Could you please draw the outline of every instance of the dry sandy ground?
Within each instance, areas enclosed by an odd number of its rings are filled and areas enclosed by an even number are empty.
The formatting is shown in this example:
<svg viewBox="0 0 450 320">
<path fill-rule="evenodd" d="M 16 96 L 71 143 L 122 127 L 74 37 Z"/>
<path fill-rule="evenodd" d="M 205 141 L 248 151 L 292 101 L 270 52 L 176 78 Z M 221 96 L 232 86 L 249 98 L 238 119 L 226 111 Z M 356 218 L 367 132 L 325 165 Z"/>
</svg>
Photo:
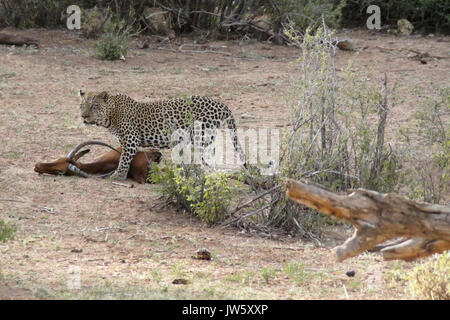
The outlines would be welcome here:
<svg viewBox="0 0 450 320">
<path fill-rule="evenodd" d="M 155 185 L 137 185 L 131 189 L 114 185 L 105 180 L 88 180 L 72 177 L 39 176 L 32 171 L 35 162 L 58 158 L 79 142 L 89 139 L 97 139 L 116 144 L 115 139 L 103 129 L 83 126 L 78 115 L 78 90 L 112 90 L 126 93 L 139 100 L 196 94 L 211 96 L 227 103 L 235 114 L 239 126 L 256 127 L 276 127 L 289 122 L 284 96 L 290 77 L 296 74 L 294 61 L 299 52 L 294 48 L 245 41 L 209 42 L 202 46 L 183 46 L 184 53 L 177 51 L 180 43 L 164 44 L 152 43 L 149 49 L 141 50 L 134 45 L 126 61 L 106 62 L 94 58 L 91 53 L 92 43 L 69 31 L 28 30 L 15 32 L 35 37 L 41 40 L 41 49 L 0 46 L 0 135 L 3 139 L 0 154 L 0 219 L 14 223 L 18 229 L 15 240 L 0 244 L 0 298 L 196 298 L 343 299 L 385 299 L 406 298 L 403 283 L 397 281 L 396 272 L 410 269 L 412 264 L 382 261 L 376 254 L 365 254 L 341 263 L 335 263 L 331 254 L 331 245 L 320 247 L 285 236 L 269 239 L 228 228 L 208 228 L 195 219 L 167 209 L 155 207 L 159 195 Z M 449 83 L 449 37 L 400 37 L 357 31 L 342 31 L 341 36 L 350 36 L 362 50 L 355 52 L 339 51 L 337 59 L 339 68 L 345 67 L 351 58 L 360 70 L 373 70 L 374 78 L 367 81 L 378 81 L 386 71 L 390 82 L 399 86 L 399 95 L 403 98 L 392 112 L 390 131 L 407 124 L 419 100 L 418 86 Z M 408 52 L 399 49 L 411 49 L 428 52 L 448 59 L 433 59 L 426 64 L 407 58 Z M 197 249 L 207 247 L 213 254 L 212 261 L 195 260 L 190 257 Z M 186 285 L 173 285 L 172 280 L 185 277 L 190 282 Z M 349 231 L 344 229 L 342 236 L 333 240 L 341 243 Z M 345 271 L 356 270 L 355 278 L 346 277 Z M 253 115 L 255 119 L 242 119 L 244 112 Z M 208 50 L 216 53 L 190 52 L 186 50 Z M 183 39 L 187 43 L 192 43 L 192 39 Z"/>
</svg>

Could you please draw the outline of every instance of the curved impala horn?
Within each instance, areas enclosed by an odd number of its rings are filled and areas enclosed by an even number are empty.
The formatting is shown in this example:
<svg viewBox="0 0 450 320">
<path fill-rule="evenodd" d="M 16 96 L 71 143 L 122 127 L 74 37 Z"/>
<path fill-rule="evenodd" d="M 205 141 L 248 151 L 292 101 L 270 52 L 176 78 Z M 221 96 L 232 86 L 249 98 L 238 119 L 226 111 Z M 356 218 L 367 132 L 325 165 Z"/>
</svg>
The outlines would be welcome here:
<svg viewBox="0 0 450 320">
<path fill-rule="evenodd" d="M 108 173 L 100 175 L 93 175 L 89 174 L 82 170 L 72 164 L 69 164 L 68 169 L 68 170 L 77 175 L 86 178 L 103 178 L 112 175 L 114 172 L 114 170 Z"/>
<path fill-rule="evenodd" d="M 115 151 L 120 154 L 120 152 L 116 149 L 108 144 L 105 143 L 100 141 L 87 141 L 77 145 L 67 156 L 68 160 L 72 160 L 79 150 L 88 145 L 99 145 L 107 147 Z M 77 175 L 86 178 L 103 178 L 109 176 L 115 172 L 113 171 L 112 171 L 108 173 L 100 175 L 92 175 L 85 172 L 74 165 L 69 163 L 68 170 Z"/>
<path fill-rule="evenodd" d="M 72 151 L 67 155 L 67 159 L 72 160 L 76 153 L 84 147 L 88 145 L 99 145 L 107 147 L 115 151 L 120 154 L 120 152 L 116 149 L 108 144 L 105 143 L 100 141 L 95 141 L 91 140 L 79 144 L 72 149 Z"/>
</svg>

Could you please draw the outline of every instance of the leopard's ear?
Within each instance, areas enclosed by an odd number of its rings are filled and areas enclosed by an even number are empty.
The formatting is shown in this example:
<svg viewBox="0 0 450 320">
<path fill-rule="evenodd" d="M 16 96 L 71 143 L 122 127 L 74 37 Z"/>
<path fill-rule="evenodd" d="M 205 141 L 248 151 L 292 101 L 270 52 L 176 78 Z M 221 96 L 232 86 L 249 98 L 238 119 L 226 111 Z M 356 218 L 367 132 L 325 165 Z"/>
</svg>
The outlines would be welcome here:
<svg viewBox="0 0 450 320">
<path fill-rule="evenodd" d="M 86 93 L 82 90 L 79 91 L 79 96 L 82 97 L 84 97 Z"/>
<path fill-rule="evenodd" d="M 105 101 L 108 99 L 109 95 L 106 91 L 101 92 L 98 96 L 99 98 Z"/>
</svg>

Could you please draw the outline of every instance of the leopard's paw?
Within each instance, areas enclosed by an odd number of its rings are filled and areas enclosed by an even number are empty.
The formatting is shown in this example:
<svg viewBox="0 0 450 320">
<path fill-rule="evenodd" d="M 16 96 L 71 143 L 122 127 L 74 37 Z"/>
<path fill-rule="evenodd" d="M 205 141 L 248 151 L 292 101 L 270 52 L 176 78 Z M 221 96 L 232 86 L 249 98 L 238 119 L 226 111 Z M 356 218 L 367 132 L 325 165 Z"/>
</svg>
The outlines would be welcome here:
<svg viewBox="0 0 450 320">
<path fill-rule="evenodd" d="M 109 177 L 111 179 L 109 180 L 115 181 L 113 180 L 118 181 L 122 181 L 127 179 L 127 176 L 123 174 L 119 174 L 117 171 L 115 172 Z"/>
</svg>

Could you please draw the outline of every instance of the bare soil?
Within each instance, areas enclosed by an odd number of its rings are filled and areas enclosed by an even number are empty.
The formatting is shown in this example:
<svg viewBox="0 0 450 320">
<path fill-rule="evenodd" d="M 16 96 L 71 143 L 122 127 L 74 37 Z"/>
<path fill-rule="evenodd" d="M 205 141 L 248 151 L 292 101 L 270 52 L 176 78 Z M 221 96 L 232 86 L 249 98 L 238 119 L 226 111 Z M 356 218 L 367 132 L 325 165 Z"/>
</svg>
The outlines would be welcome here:
<svg viewBox="0 0 450 320">
<path fill-rule="evenodd" d="M 286 236 L 264 237 L 232 228 L 209 228 L 194 218 L 158 206 L 158 186 L 147 184 L 126 188 L 112 184 L 107 180 L 90 180 L 74 177 L 39 175 L 32 171 L 36 162 L 53 160 L 64 155 L 79 142 L 89 139 L 97 139 L 117 145 L 117 141 L 104 129 L 83 126 L 78 113 L 78 90 L 92 91 L 107 90 L 126 93 L 138 100 L 145 100 L 197 94 L 218 98 L 229 105 L 241 127 L 277 127 L 289 123 L 287 106 L 284 99 L 289 80 L 297 71 L 294 62 L 300 52 L 295 48 L 248 41 L 217 41 L 195 46 L 190 38 L 177 39 L 174 43 L 151 42 L 149 49 L 139 49 L 134 39 L 126 61 L 107 62 L 96 59 L 92 53 L 93 41 L 84 39 L 75 32 L 36 29 L 24 31 L 4 30 L 41 40 L 40 49 L 0 46 L 0 135 L 3 139 L 0 154 L 0 219 L 13 223 L 17 228 L 16 239 L 0 244 L 0 299 L 65 298 L 224 299 L 404 299 L 405 284 L 398 279 L 398 273 L 412 269 L 413 263 L 385 262 L 377 254 L 369 253 L 337 264 L 331 253 L 332 246 L 347 238 L 349 229 L 339 227 L 325 246 L 319 246 Z M 355 68 L 374 72 L 371 81 L 380 81 L 386 71 L 390 85 L 396 84 L 401 99 L 392 111 L 389 126 L 390 133 L 407 125 L 421 98 L 430 94 L 429 84 L 448 84 L 450 67 L 449 37 L 396 36 L 353 30 L 340 32 L 339 36 L 353 38 L 359 51 L 338 51 L 338 68 L 344 68 L 351 59 Z M 407 48 L 446 58 L 433 58 L 425 64 L 409 58 Z M 212 261 L 196 260 L 191 257 L 199 248 L 208 248 L 212 253 Z M 171 284 L 177 278 L 187 279 L 189 284 Z M 345 276 L 349 270 L 357 271 L 354 277 Z M 242 119 L 241 114 L 252 114 L 251 118 Z"/>
</svg>

